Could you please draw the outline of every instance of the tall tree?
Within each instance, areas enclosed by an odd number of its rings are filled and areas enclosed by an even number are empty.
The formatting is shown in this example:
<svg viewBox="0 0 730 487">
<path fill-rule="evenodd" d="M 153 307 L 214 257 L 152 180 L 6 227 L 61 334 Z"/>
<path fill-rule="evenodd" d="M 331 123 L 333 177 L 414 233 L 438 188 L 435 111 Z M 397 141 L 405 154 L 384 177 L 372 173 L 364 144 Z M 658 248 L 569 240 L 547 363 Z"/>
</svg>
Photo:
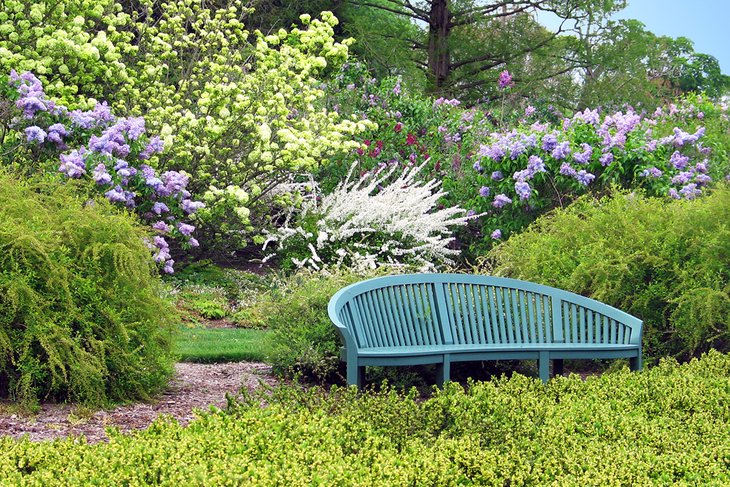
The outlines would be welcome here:
<svg viewBox="0 0 730 487">
<path fill-rule="evenodd" d="M 588 18 L 601 19 L 625 6 L 625 0 L 396 0 L 345 0 L 350 4 L 389 12 L 395 15 L 406 17 L 423 29 L 423 37 L 412 42 L 413 48 L 422 51 L 419 62 L 427 73 L 430 91 L 436 93 L 456 91 L 466 86 L 470 88 L 487 82 L 486 78 L 478 75 L 487 71 L 503 68 L 514 62 L 549 46 L 571 23 L 582 22 Z M 477 46 L 472 43 L 472 49 L 467 50 L 457 43 L 469 37 L 469 33 L 496 28 L 504 36 L 514 39 L 520 45 L 507 45 L 503 42 L 488 43 Z M 538 29 L 534 15 L 538 12 L 555 15 L 563 21 L 552 31 Z M 554 73 L 542 73 L 543 78 L 560 74 L 566 68 L 562 66 Z M 516 35 L 532 29 L 532 36 Z"/>
</svg>

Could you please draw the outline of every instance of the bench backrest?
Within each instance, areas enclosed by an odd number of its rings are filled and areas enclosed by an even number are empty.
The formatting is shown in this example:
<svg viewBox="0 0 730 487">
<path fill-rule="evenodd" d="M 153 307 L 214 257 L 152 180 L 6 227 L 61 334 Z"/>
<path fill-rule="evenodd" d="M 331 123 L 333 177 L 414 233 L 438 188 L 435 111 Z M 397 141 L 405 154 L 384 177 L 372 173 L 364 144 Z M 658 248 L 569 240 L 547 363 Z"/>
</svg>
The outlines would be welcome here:
<svg viewBox="0 0 730 487">
<path fill-rule="evenodd" d="M 446 344 L 585 343 L 641 344 L 641 320 L 605 304 L 579 295 L 547 286 L 513 279 L 461 274 L 413 274 L 376 278 L 356 283 L 340 290 L 330 301 L 329 314 L 349 348 L 351 344 L 359 348 Z"/>
</svg>

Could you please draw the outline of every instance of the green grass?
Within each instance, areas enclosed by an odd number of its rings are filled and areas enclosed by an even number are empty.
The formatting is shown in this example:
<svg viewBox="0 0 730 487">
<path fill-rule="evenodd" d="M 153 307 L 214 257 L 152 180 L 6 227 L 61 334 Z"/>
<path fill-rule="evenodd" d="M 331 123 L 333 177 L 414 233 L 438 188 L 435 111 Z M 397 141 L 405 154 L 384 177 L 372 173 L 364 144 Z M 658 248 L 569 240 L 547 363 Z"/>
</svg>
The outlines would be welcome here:
<svg viewBox="0 0 730 487">
<path fill-rule="evenodd" d="M 180 355 L 180 360 L 186 362 L 210 363 L 236 361 L 264 361 L 269 352 L 267 336 L 268 331 L 264 330 L 225 328 L 210 329 L 197 327 L 193 328 L 181 327 L 175 345 L 175 352 Z"/>
</svg>

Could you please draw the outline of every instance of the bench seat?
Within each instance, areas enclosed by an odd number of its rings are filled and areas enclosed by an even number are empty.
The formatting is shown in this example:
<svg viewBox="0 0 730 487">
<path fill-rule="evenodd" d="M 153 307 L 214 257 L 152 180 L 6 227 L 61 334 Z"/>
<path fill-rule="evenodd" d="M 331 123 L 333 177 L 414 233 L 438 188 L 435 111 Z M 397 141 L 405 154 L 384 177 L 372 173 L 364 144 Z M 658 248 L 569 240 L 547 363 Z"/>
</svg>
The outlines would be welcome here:
<svg viewBox="0 0 730 487">
<path fill-rule="evenodd" d="M 538 360 L 540 379 L 549 380 L 549 365 L 552 361 L 555 370 L 562 371 L 562 359 L 603 359 L 628 358 L 633 371 L 641 368 L 642 321 L 610 306 L 576 294 L 550 287 L 513 279 L 459 274 L 415 274 L 375 278 L 350 285 L 337 292 L 330 301 L 328 311 L 343 341 L 342 360 L 347 361 L 347 384 L 362 385 L 365 366 L 393 366 L 436 364 L 440 366 L 439 383 L 449 380 L 451 362 L 526 359 Z"/>
</svg>

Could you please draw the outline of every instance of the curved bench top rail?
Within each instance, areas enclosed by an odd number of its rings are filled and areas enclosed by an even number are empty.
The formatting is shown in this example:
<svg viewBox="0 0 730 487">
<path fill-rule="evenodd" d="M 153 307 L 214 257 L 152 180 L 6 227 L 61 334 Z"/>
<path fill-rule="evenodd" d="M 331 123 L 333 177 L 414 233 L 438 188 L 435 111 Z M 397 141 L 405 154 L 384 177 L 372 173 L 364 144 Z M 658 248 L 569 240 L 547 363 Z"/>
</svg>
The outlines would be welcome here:
<svg viewBox="0 0 730 487">
<path fill-rule="evenodd" d="M 606 304 L 584 296 L 548 286 L 509 278 L 463 274 L 405 274 L 373 278 L 352 284 L 338 291 L 329 302 L 328 313 L 348 348 L 425 344 L 489 342 L 502 343 L 567 341 L 585 343 L 607 340 L 611 343 L 641 343 L 642 320 Z M 521 327 L 512 326 L 510 313 L 501 313 L 501 304 L 495 316 L 492 310 L 493 328 L 481 326 L 479 313 L 470 312 L 467 307 L 487 311 L 486 302 L 480 304 L 469 295 L 473 286 L 486 286 L 504 291 L 505 307 L 513 304 L 530 318 L 521 320 Z M 544 321 L 532 307 L 532 303 L 518 306 L 516 299 L 528 303 L 527 295 L 548 297 L 549 303 L 540 298 Z M 453 309 L 453 302 L 458 302 L 459 311 Z M 439 322 L 448 322 L 451 326 L 439 326 Z M 365 326 L 364 320 L 377 326 Z M 561 323 L 563 327 L 553 327 L 553 323 Z M 624 331 L 624 325 L 636 332 Z M 611 320 L 623 326 L 610 325 Z M 383 306 L 377 303 L 390 303 Z"/>
<path fill-rule="evenodd" d="M 378 277 L 354 283 L 340 290 L 331 298 L 328 309 L 330 317 L 338 327 L 342 327 L 338 314 L 341 308 L 355 296 L 373 290 L 391 286 L 397 286 L 409 284 L 465 284 L 494 286 L 519 290 L 551 296 L 564 302 L 571 303 L 590 309 L 633 328 L 642 326 L 642 320 L 609 305 L 578 294 L 545 285 L 509 278 L 478 275 L 443 273 L 424 273 L 422 274 L 409 274 Z"/>
</svg>

